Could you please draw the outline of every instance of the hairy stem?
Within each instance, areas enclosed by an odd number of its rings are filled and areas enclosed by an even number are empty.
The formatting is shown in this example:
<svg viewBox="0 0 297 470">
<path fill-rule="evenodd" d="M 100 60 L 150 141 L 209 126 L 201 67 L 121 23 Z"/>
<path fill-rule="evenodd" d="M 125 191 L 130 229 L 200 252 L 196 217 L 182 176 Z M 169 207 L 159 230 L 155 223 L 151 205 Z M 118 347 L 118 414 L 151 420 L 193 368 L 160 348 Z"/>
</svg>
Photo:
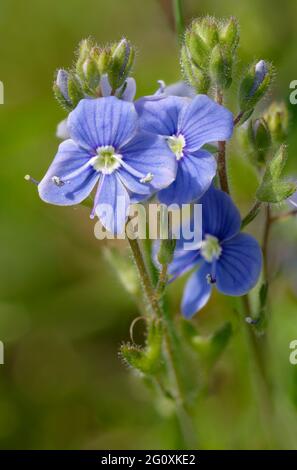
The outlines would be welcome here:
<svg viewBox="0 0 297 470">
<path fill-rule="evenodd" d="M 178 344 L 174 326 L 171 317 L 162 306 L 158 299 L 148 274 L 147 270 L 139 244 L 138 240 L 130 239 L 128 235 L 129 242 L 132 253 L 142 284 L 147 300 L 154 315 L 163 320 L 164 328 L 165 350 L 167 361 L 167 366 L 173 388 L 173 394 L 176 406 L 176 411 L 180 426 L 181 431 L 185 445 L 190 448 L 194 445 L 193 440 L 193 427 L 186 407 L 182 381 L 180 375 L 178 363 L 178 353 L 176 349 Z"/>
<path fill-rule="evenodd" d="M 264 230 L 263 239 L 262 249 L 263 253 L 263 267 L 264 277 L 267 283 L 268 279 L 268 253 L 269 243 L 270 233 L 272 225 L 271 210 L 269 204 L 266 207 L 266 214 Z"/>
<path fill-rule="evenodd" d="M 220 184 L 221 189 L 228 194 L 230 193 L 228 179 L 227 171 L 226 152 L 226 142 L 224 141 L 219 141 L 218 144 L 218 157 L 217 161 L 218 165 L 218 172 Z M 221 90 L 217 89 L 216 92 L 216 100 L 218 104 L 222 105 L 223 103 L 223 94 Z"/>
<path fill-rule="evenodd" d="M 274 406 L 271 394 L 271 386 L 267 370 L 266 357 L 265 350 L 266 352 L 266 338 L 258 335 L 252 325 L 245 322 L 248 345 L 250 352 L 253 380 L 259 403 L 259 410 L 261 414 L 262 425 L 270 445 L 272 445 L 273 419 Z M 242 299 L 245 316 L 250 318 L 252 317 L 252 313 L 248 295 L 244 295 Z"/>
<path fill-rule="evenodd" d="M 165 289 L 167 283 L 168 271 L 168 265 L 164 264 L 166 265 L 162 265 L 157 286 L 157 295 L 160 299 Z"/>
<path fill-rule="evenodd" d="M 243 229 L 245 227 L 254 220 L 257 216 L 261 208 L 262 204 L 262 202 L 257 200 L 248 213 L 242 220 L 241 228 Z"/>
</svg>

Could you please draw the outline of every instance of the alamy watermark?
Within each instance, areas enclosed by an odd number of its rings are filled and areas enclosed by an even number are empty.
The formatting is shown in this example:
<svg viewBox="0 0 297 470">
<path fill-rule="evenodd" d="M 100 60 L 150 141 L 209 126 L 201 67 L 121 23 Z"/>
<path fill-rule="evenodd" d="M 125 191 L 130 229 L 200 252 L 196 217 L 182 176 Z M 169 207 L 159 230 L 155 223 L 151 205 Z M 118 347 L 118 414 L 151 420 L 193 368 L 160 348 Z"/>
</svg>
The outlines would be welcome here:
<svg viewBox="0 0 297 470">
<path fill-rule="evenodd" d="M 292 350 L 289 356 L 289 362 L 293 365 L 297 365 L 297 340 L 292 340 L 289 345 L 290 350 Z"/>
<path fill-rule="evenodd" d="M 2 81 L 0 81 L 0 105 L 3 104 L 4 104 L 4 85 Z"/>
<path fill-rule="evenodd" d="M 183 244 L 182 248 L 186 250 L 193 250 L 197 249 L 201 246 L 202 238 L 202 204 L 184 204 L 180 207 L 176 204 L 172 204 L 168 206 L 163 204 L 150 204 L 147 208 L 141 204 L 132 204 L 128 210 L 128 221 L 126 225 L 126 229 L 121 232 L 116 234 L 107 231 L 99 220 L 95 225 L 94 230 L 95 237 L 100 240 L 107 239 L 124 239 L 127 237 L 131 239 L 142 239 L 161 240 L 168 239 L 183 240 Z M 100 204 L 100 219 L 104 221 L 107 226 L 115 225 L 119 226 L 122 218 L 122 214 L 125 213 L 126 207 L 125 197 L 119 196 L 116 203 L 117 211 L 115 215 L 114 206 L 107 204 Z"/>
<path fill-rule="evenodd" d="M 3 365 L 4 363 L 4 344 L 1 340 L 0 342 L 0 365 Z"/>
<path fill-rule="evenodd" d="M 290 82 L 289 88 L 293 90 L 290 94 L 289 99 L 289 100 L 292 105 L 296 105 L 297 103 L 297 80 L 294 80 Z"/>
</svg>

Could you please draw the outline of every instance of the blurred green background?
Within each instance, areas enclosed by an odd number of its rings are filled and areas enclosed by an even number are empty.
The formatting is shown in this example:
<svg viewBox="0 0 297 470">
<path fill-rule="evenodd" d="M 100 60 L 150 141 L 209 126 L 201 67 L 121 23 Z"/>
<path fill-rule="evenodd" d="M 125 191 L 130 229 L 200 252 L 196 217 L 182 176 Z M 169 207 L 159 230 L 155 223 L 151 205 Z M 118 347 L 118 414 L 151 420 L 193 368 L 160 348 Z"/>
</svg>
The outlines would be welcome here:
<svg viewBox="0 0 297 470">
<path fill-rule="evenodd" d="M 56 124 L 65 117 L 52 95 L 52 83 L 55 70 L 60 67 L 69 67 L 73 60 L 73 52 L 82 38 L 92 36 L 100 43 L 118 39 L 125 35 L 136 45 L 138 52 L 134 75 L 137 80 L 139 96 L 154 92 L 158 78 L 170 83 L 179 79 L 178 54 L 175 37 L 157 0 L 52 0 L 38 1 L 2 0 L 0 7 L 0 77 L 5 89 L 5 103 L 0 108 L 1 158 L 0 183 L 0 339 L 5 343 L 5 365 L 0 365 L 0 448 L 51 449 L 149 449 L 176 448 L 179 444 L 176 422 L 165 403 L 155 400 L 141 380 L 126 370 L 117 355 L 120 342 L 129 339 L 129 325 L 138 314 L 136 307 L 104 259 L 102 252 L 103 243 L 95 240 L 92 223 L 85 208 L 61 208 L 45 205 L 38 197 L 36 188 L 23 180 L 26 173 L 40 179 L 54 156 L 58 143 L 55 134 Z M 232 321 L 237 332 L 211 376 L 209 390 L 194 406 L 200 448 L 236 449 L 268 447 L 257 403 L 257 394 L 250 379 L 250 359 L 241 327 L 236 318 L 233 302 L 217 295 L 194 321 L 203 333 L 208 333 L 228 319 Z M 272 60 L 277 70 L 275 85 L 269 99 L 289 98 L 289 82 L 297 78 L 297 3 L 290 0 L 251 0 L 244 2 L 233 0 L 184 0 L 187 20 L 199 15 L 236 16 L 241 24 L 240 59 L 229 103 L 232 108 L 242 65 L 256 58 Z M 275 396 L 280 447 L 297 449 L 297 367 L 289 363 L 289 342 L 297 338 L 297 220 L 284 223 L 273 233 L 272 258 L 289 261 L 274 281 L 269 330 L 269 364 Z M 244 158 L 235 148 L 230 165 L 234 195 L 244 211 L 252 200 L 255 183 L 253 175 L 247 168 Z M 297 173 L 297 107 L 291 106 L 290 157 L 289 171 Z M 183 283 L 182 279 L 171 292 L 174 311 L 177 315 Z M 254 224 L 255 234 L 261 228 Z"/>
</svg>

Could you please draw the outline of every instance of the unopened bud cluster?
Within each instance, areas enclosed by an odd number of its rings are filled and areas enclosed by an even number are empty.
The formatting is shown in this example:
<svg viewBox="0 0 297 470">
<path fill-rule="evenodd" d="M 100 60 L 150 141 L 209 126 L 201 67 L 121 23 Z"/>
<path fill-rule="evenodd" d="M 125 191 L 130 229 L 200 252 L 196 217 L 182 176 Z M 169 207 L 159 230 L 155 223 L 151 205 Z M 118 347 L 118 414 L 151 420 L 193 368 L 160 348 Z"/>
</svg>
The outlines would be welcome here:
<svg viewBox="0 0 297 470">
<path fill-rule="evenodd" d="M 232 17 L 226 20 L 220 21 L 211 17 L 205 17 L 194 20 L 189 28 L 186 32 L 181 52 L 181 64 L 185 80 L 199 93 L 207 93 L 211 86 L 214 86 L 222 91 L 229 88 L 232 82 L 232 72 L 235 55 L 239 40 L 239 28 L 236 19 Z"/>
<path fill-rule="evenodd" d="M 128 40 L 124 39 L 105 48 L 101 48 L 90 39 L 85 39 L 80 44 L 77 59 L 74 68 L 68 71 L 62 69 L 58 70 L 53 88 L 56 97 L 60 104 L 68 111 L 73 110 L 81 99 L 87 97 L 98 97 L 109 94 L 116 94 L 119 98 L 124 91 L 126 85 L 126 81 L 133 65 L 135 53 L 134 49 Z"/>
</svg>

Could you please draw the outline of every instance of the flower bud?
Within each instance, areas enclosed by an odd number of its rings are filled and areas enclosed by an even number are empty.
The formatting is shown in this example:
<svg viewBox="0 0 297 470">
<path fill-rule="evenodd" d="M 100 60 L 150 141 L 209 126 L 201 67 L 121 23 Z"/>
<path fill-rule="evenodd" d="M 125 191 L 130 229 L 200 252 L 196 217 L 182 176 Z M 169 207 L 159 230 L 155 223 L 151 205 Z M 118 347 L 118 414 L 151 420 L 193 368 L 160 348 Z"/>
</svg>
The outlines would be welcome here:
<svg viewBox="0 0 297 470">
<path fill-rule="evenodd" d="M 184 44 L 181 50 L 181 63 L 182 71 L 184 78 L 189 84 L 189 85 L 193 87 L 197 93 L 207 94 L 210 87 L 210 78 L 207 71 L 203 70 L 193 62 L 189 56 L 188 50 Z"/>
<path fill-rule="evenodd" d="M 57 73 L 56 79 L 53 85 L 53 90 L 56 98 L 61 105 L 67 110 L 72 110 L 73 106 L 68 92 L 68 80 L 69 76 L 68 72 L 62 69 L 60 69 Z"/>
<path fill-rule="evenodd" d="M 133 65 L 135 54 L 134 48 L 133 48 L 128 40 L 124 38 L 118 43 L 111 47 L 111 58 L 110 63 L 108 69 L 108 78 L 113 90 L 115 90 L 123 85 Z"/>
<path fill-rule="evenodd" d="M 219 36 L 217 20 L 212 17 L 208 16 L 206 17 L 200 18 L 193 21 L 192 25 L 192 29 L 196 35 L 198 35 L 205 44 L 209 51 L 219 42 Z"/>
<path fill-rule="evenodd" d="M 222 23 L 219 29 L 219 38 L 220 44 L 224 45 L 226 47 L 230 50 L 230 52 L 234 53 L 238 45 L 240 36 L 239 35 L 239 26 L 237 20 L 233 17 Z"/>
<path fill-rule="evenodd" d="M 211 53 L 209 65 L 209 69 L 210 75 L 212 81 L 218 89 L 224 90 L 229 88 L 232 82 L 232 57 L 229 51 L 218 44 L 213 48 Z"/>
<path fill-rule="evenodd" d="M 80 82 L 77 77 L 73 72 L 69 72 L 68 85 L 68 93 L 72 103 L 72 107 L 75 108 L 80 100 L 84 98 L 84 95 Z"/>
<path fill-rule="evenodd" d="M 289 119 L 289 115 L 287 107 L 283 102 L 279 103 L 273 102 L 265 113 L 264 115 L 271 133 L 273 142 L 277 144 L 281 144 L 286 140 L 288 133 Z"/>
<path fill-rule="evenodd" d="M 90 39 L 85 39 L 80 42 L 79 46 L 78 55 L 75 67 L 77 75 L 78 75 L 81 80 L 84 80 L 85 76 L 83 67 L 85 62 L 89 56 L 91 50 L 94 46 L 94 42 Z"/>
<path fill-rule="evenodd" d="M 188 54 L 192 61 L 199 67 L 203 67 L 207 65 L 209 58 L 209 48 L 200 36 L 193 29 L 189 29 L 185 34 L 185 45 L 188 51 Z"/>
<path fill-rule="evenodd" d="M 102 77 L 106 72 L 107 74 L 108 69 L 111 59 L 111 51 L 108 49 L 104 49 L 100 51 L 97 61 L 98 69 Z"/>
<path fill-rule="evenodd" d="M 239 104 L 241 112 L 246 112 L 253 109 L 256 105 L 264 96 L 268 90 L 271 84 L 273 76 L 273 70 L 272 65 L 262 60 L 255 64 L 255 63 L 250 66 L 243 79 L 240 86 L 239 95 Z"/>
<path fill-rule="evenodd" d="M 271 135 L 268 127 L 266 122 L 264 118 L 261 118 L 254 121 L 251 120 L 249 124 L 248 131 L 249 141 L 252 147 L 253 151 L 252 153 L 254 162 L 256 159 L 256 163 L 260 165 L 264 163 L 271 147 Z"/>
<path fill-rule="evenodd" d="M 158 260 L 161 265 L 166 265 L 172 262 L 175 248 L 176 244 L 176 240 L 174 239 L 164 239 L 160 241 L 160 248 L 158 254 Z"/>
</svg>

